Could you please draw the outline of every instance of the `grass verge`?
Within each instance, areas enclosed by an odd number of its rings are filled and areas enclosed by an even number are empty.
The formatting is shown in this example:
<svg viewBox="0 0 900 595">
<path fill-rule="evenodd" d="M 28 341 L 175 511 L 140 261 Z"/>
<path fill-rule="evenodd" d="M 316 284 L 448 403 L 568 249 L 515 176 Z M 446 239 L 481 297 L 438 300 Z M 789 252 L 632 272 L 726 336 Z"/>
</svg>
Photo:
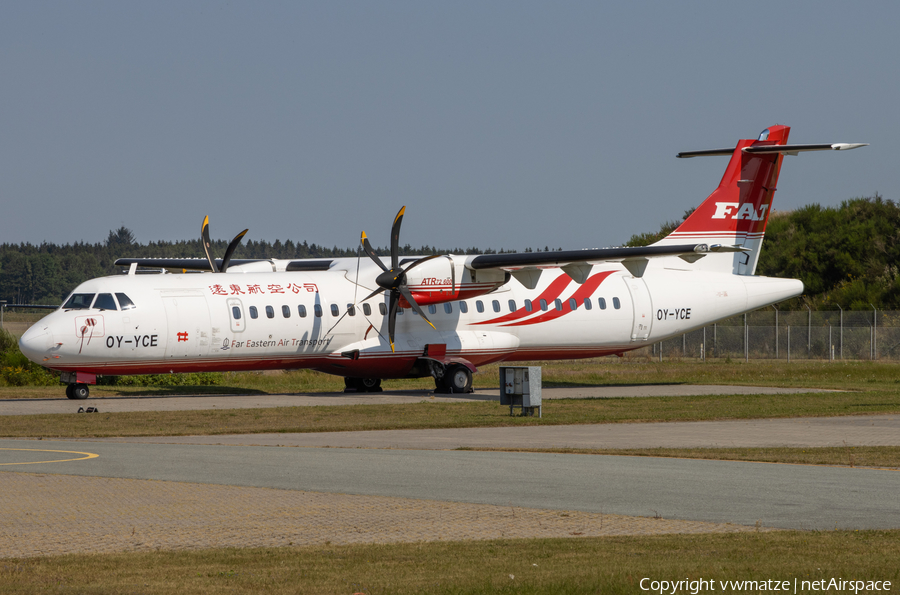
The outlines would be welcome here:
<svg viewBox="0 0 900 595">
<path fill-rule="evenodd" d="M 641 359 L 613 357 L 583 360 L 538 361 L 520 364 L 542 366 L 543 386 L 550 387 L 651 384 L 716 384 L 822 388 L 844 390 L 900 390 L 900 367 L 897 363 L 862 361 L 810 361 L 756 360 L 751 362 L 720 360 L 704 362 L 689 360 L 659 362 Z M 175 386 L 153 387 L 109 386 L 92 387 L 92 393 L 100 396 L 137 395 L 210 394 L 286 394 L 342 391 L 344 384 L 341 378 L 308 370 L 262 373 L 224 373 L 218 386 Z M 62 386 L 36 387 L 0 387 L 0 399 L 19 398 L 63 398 Z M 434 384 L 430 378 L 384 381 L 385 388 L 399 390 L 433 390 Z M 495 388 L 499 386 L 498 364 L 481 367 L 475 378 L 476 387 Z"/>
<path fill-rule="evenodd" d="M 641 593 L 641 579 L 666 580 L 701 579 L 716 581 L 716 593 L 733 591 L 718 581 L 768 580 L 809 581 L 834 579 L 891 581 L 893 589 L 900 581 L 895 552 L 900 531 L 780 532 L 768 533 L 586 538 L 339 546 L 266 549 L 240 549 L 63 556 L 18 560 L 0 560 L 0 584 L 4 593 L 72 592 L 83 593 L 245 593 L 290 594 L 497 593 Z"/>
<path fill-rule="evenodd" d="M 455 403 L 430 402 L 425 395 L 421 403 L 247 409 L 75 414 L 59 414 L 0 416 L 0 437 L 88 437 L 201 435 L 259 433 L 275 433 L 508 426 L 711 420 L 846 415 L 900 412 L 900 391 L 869 391 L 775 395 L 738 395 L 595 399 L 561 399 L 546 402 L 542 418 L 508 416 L 508 409 L 492 401 L 474 401 Z"/>
<path fill-rule="evenodd" d="M 745 461 L 790 464 L 845 466 L 849 467 L 900 468 L 900 446 L 849 446 L 845 447 L 768 448 L 658 448 L 636 449 L 528 449 L 518 448 L 500 449 L 478 448 L 461 448 L 457 450 L 468 450 L 510 452 L 543 452 L 569 454 L 664 457 L 715 460 Z"/>
</svg>

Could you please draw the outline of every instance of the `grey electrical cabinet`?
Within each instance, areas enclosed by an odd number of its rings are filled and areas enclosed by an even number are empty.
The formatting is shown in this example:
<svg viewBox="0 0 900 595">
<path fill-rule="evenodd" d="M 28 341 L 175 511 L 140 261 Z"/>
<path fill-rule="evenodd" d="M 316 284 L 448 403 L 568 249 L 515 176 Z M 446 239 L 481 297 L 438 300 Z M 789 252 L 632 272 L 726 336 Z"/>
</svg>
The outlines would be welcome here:
<svg viewBox="0 0 900 595">
<path fill-rule="evenodd" d="M 501 405 L 509 405 L 511 416 L 515 407 L 521 407 L 523 415 L 534 415 L 536 409 L 539 417 L 541 417 L 541 367 L 537 366 L 528 367 L 520 366 L 516 367 L 499 367 Z"/>
</svg>

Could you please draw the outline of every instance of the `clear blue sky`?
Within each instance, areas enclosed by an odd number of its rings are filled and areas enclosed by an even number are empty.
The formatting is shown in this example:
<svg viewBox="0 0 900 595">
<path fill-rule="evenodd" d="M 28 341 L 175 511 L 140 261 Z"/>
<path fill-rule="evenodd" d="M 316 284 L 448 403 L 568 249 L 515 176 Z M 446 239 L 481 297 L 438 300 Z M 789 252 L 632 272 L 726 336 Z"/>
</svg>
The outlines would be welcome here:
<svg viewBox="0 0 900 595">
<path fill-rule="evenodd" d="M 900 4 L 889 2 L 376 2 L 3 2 L 0 12 L 0 242 L 98 242 L 123 224 L 141 241 L 197 238 L 203 216 L 209 214 L 214 237 L 228 238 L 248 226 L 250 239 L 293 239 L 343 247 L 355 246 L 363 229 L 378 246 L 387 244 L 390 224 L 399 206 L 408 205 L 401 240 L 412 245 L 573 248 L 618 245 L 697 205 L 717 185 L 726 164 L 726 158 L 675 160 L 677 151 L 729 146 L 777 122 L 792 126 L 792 142 L 870 142 L 872 146 L 845 153 L 815 153 L 786 158 L 774 209 L 788 210 L 814 202 L 826 205 L 878 192 L 888 199 L 900 200 L 898 107 L 900 103 Z"/>
</svg>

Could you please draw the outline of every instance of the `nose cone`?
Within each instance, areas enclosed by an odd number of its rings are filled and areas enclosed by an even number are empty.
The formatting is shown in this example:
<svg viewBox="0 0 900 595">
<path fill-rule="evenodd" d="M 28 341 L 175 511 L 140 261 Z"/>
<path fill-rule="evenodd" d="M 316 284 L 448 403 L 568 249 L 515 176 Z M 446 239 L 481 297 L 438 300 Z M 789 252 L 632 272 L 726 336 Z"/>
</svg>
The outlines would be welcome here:
<svg viewBox="0 0 900 595">
<path fill-rule="evenodd" d="M 19 340 L 19 347 L 22 353 L 30 360 L 39 364 L 43 364 L 46 358 L 50 355 L 50 351 L 54 346 L 52 333 L 48 326 L 38 324 L 28 329 Z"/>
</svg>

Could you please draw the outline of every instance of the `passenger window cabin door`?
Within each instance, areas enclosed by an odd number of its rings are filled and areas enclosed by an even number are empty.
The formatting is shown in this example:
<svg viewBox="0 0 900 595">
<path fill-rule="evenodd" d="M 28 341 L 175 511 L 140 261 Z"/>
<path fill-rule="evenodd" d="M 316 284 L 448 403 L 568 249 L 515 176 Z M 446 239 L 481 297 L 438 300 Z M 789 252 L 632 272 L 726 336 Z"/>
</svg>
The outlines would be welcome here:
<svg viewBox="0 0 900 595">
<path fill-rule="evenodd" d="M 226 300 L 231 331 L 234 333 L 239 333 L 244 331 L 246 322 L 244 310 L 241 300 L 237 298 L 229 298 Z"/>
</svg>

